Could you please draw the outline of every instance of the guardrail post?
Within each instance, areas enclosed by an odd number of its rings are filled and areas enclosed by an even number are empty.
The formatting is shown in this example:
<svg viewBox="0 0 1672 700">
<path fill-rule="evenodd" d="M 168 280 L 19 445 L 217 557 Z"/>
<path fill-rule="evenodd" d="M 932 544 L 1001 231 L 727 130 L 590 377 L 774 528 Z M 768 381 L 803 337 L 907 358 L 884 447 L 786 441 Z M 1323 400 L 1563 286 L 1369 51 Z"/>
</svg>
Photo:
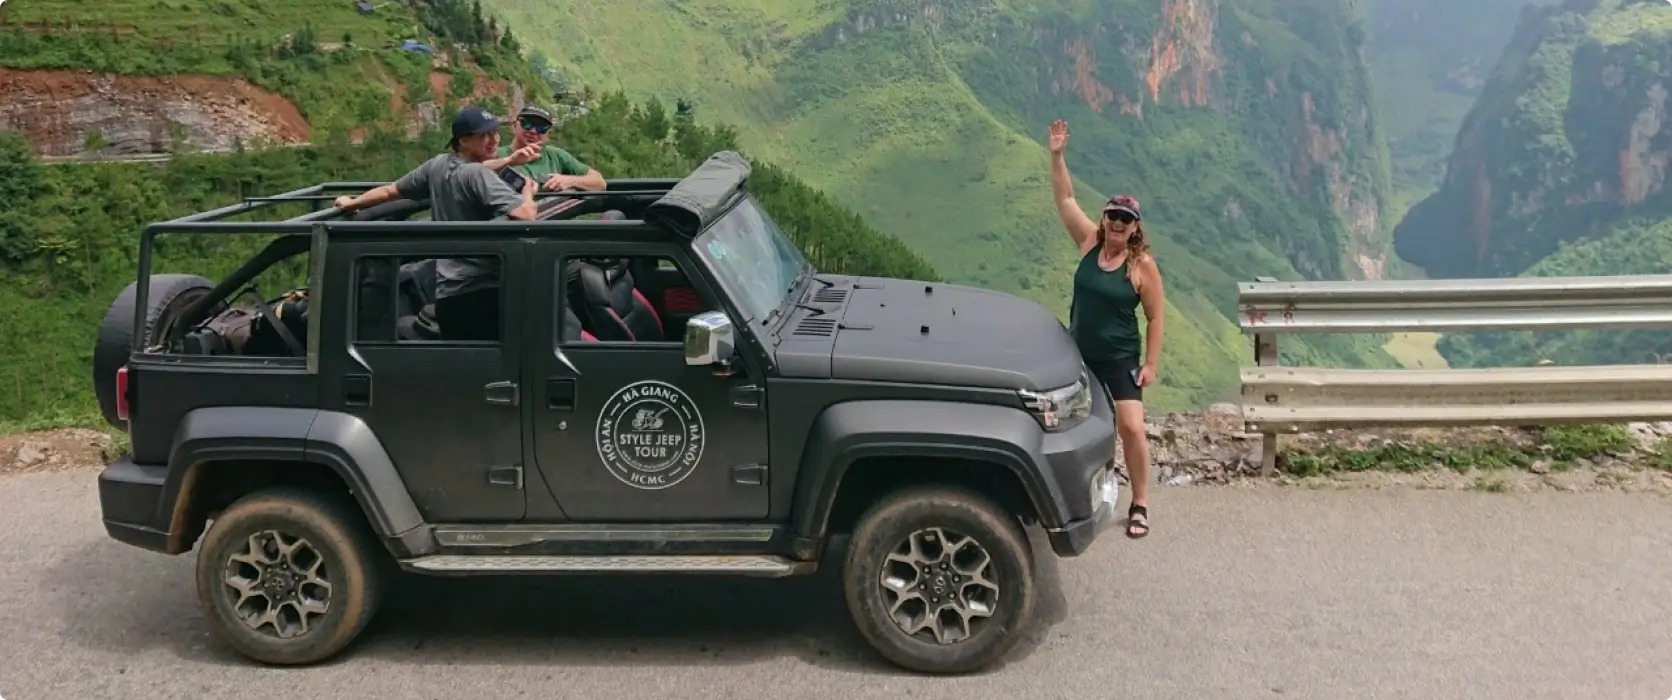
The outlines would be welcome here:
<svg viewBox="0 0 1672 700">
<path fill-rule="evenodd" d="M 1255 363 L 1259 366 L 1274 366 L 1278 364 L 1277 335 L 1263 332 L 1254 335 L 1255 353 Z M 1268 430 L 1262 433 L 1262 451 L 1261 468 L 1264 475 L 1271 476 L 1276 472 L 1277 435 Z"/>
<path fill-rule="evenodd" d="M 1256 366 L 1274 366 L 1278 364 L 1278 355 L 1277 334 L 1269 332 L 1255 332 L 1254 337 L 1254 358 Z M 1261 471 L 1265 476 L 1272 476 L 1276 473 L 1277 435 L 1269 430 L 1262 433 Z M 1274 277 L 1256 277 L 1257 282 L 1276 282 Z"/>
</svg>

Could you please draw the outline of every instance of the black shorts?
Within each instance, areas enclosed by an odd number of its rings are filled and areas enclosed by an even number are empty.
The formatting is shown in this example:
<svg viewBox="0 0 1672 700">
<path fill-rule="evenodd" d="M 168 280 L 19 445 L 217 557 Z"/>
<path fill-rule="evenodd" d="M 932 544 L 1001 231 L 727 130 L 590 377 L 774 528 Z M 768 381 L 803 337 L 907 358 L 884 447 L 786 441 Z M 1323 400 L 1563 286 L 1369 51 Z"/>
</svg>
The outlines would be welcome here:
<svg viewBox="0 0 1672 700">
<path fill-rule="evenodd" d="M 1112 401 L 1142 400 L 1142 388 L 1137 385 L 1136 377 L 1141 365 L 1136 356 L 1109 360 L 1103 359 L 1087 359 L 1086 364 L 1110 396 Z"/>
</svg>

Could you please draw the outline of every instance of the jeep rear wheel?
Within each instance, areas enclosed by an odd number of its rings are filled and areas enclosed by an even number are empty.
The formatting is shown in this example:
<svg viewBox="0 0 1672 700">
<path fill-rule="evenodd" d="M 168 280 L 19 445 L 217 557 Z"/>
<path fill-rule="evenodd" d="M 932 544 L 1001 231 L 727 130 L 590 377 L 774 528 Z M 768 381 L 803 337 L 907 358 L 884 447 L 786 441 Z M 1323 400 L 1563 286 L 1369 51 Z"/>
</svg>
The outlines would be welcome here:
<svg viewBox="0 0 1672 700">
<path fill-rule="evenodd" d="M 953 487 L 915 487 L 890 495 L 863 514 L 853 532 L 844 571 L 844 585 L 849 612 L 867 641 L 890 661 L 909 670 L 931 673 L 963 673 L 982 669 L 1002 657 L 1018 641 L 1032 619 L 1035 600 L 1032 553 L 1018 522 L 985 496 Z"/>
<path fill-rule="evenodd" d="M 382 596 L 382 576 L 377 547 L 358 512 L 341 498 L 334 499 L 303 491 L 275 489 L 246 496 L 225 510 L 209 529 L 198 557 L 196 577 L 200 602 L 217 635 L 243 655 L 263 663 L 283 665 L 310 664 L 330 658 L 354 640 L 373 616 Z"/>
</svg>

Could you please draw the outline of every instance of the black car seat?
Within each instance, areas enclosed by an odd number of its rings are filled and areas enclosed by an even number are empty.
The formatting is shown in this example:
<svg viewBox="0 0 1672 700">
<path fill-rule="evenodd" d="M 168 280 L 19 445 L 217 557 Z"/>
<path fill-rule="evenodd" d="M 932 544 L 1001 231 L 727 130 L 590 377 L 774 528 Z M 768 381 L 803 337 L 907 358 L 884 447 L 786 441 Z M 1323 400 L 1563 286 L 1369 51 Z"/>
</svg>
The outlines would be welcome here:
<svg viewBox="0 0 1672 700">
<path fill-rule="evenodd" d="M 568 343 L 577 341 L 586 342 L 597 342 L 597 338 L 591 333 L 584 329 L 579 318 L 572 308 L 564 307 L 562 311 L 562 325 L 560 330 L 562 342 Z"/>
<path fill-rule="evenodd" d="M 635 288 L 625 260 L 590 260 L 578 259 L 570 262 L 566 270 L 573 308 L 585 328 L 600 341 L 630 341 L 651 342 L 664 340 L 664 334 L 659 316 L 649 301 Z"/>
</svg>

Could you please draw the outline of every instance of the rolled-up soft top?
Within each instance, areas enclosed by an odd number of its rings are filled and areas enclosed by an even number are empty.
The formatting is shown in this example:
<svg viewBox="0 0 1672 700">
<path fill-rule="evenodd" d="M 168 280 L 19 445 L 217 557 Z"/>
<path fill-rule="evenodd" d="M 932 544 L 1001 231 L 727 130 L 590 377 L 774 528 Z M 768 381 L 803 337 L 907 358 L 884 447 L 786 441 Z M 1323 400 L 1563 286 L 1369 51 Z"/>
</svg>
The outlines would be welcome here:
<svg viewBox="0 0 1672 700">
<path fill-rule="evenodd" d="M 735 151 L 727 150 L 715 153 L 668 192 L 647 208 L 644 214 L 645 221 L 664 226 L 687 237 L 694 237 L 727 209 L 742 190 L 751 171 L 749 162 Z"/>
</svg>

